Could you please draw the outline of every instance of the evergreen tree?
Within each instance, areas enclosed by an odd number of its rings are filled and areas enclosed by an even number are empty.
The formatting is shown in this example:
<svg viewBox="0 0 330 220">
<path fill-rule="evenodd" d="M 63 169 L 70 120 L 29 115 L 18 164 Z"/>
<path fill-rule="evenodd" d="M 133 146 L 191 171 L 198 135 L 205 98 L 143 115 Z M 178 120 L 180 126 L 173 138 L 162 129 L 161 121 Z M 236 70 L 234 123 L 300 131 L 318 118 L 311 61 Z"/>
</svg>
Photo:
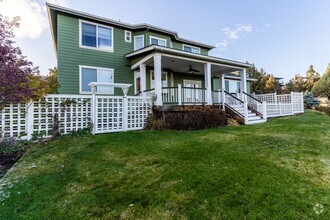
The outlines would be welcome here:
<svg viewBox="0 0 330 220">
<path fill-rule="evenodd" d="M 307 91 L 311 91 L 316 82 L 320 79 L 320 76 L 318 72 L 317 72 L 313 69 L 313 65 L 310 65 L 309 69 L 306 72 L 306 76 L 304 84 L 304 89 Z"/>
<path fill-rule="evenodd" d="M 317 96 L 329 97 L 327 98 L 330 99 L 330 63 L 329 63 L 325 71 L 320 80 L 316 82 L 315 86 L 313 87 L 312 92 Z"/>
</svg>

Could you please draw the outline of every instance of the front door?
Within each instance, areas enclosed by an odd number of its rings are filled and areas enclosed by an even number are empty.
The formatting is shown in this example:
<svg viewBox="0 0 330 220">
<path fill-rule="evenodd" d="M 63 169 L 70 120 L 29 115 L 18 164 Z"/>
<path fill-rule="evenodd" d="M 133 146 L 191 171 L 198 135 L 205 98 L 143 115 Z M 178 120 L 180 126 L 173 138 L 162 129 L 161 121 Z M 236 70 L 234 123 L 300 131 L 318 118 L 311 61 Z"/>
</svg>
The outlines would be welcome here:
<svg viewBox="0 0 330 220">
<path fill-rule="evenodd" d="M 183 92 L 183 101 L 186 103 L 198 103 L 202 102 L 203 98 L 202 82 L 201 81 L 191 80 L 184 80 L 183 83 L 184 87 Z"/>
</svg>

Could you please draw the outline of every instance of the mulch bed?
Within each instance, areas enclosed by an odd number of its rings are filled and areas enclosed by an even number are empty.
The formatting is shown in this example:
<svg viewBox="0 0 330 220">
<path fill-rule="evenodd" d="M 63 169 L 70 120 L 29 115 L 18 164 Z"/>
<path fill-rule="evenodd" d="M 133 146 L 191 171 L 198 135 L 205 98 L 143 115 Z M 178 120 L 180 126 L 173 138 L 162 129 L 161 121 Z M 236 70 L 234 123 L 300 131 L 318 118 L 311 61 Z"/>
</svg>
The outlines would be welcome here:
<svg viewBox="0 0 330 220">
<path fill-rule="evenodd" d="M 7 154 L 9 155 L 1 154 L 0 152 L 0 177 L 1 177 L 17 162 L 23 154 L 25 152 L 15 152 L 17 153 Z"/>
</svg>

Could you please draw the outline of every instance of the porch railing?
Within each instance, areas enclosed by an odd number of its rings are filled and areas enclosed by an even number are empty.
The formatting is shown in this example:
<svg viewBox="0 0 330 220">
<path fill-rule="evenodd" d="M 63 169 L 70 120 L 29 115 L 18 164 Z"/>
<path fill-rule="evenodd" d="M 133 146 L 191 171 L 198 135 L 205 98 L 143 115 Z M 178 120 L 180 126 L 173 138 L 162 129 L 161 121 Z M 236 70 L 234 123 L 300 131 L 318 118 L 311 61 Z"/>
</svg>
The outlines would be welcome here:
<svg viewBox="0 0 330 220">
<path fill-rule="evenodd" d="M 162 87 L 162 99 L 164 104 L 179 104 L 179 94 L 178 96 L 179 88 L 177 87 Z"/>
<path fill-rule="evenodd" d="M 181 91 L 182 100 L 182 104 L 205 104 L 205 93 L 206 89 L 205 88 L 187 87 L 182 87 Z"/>
</svg>

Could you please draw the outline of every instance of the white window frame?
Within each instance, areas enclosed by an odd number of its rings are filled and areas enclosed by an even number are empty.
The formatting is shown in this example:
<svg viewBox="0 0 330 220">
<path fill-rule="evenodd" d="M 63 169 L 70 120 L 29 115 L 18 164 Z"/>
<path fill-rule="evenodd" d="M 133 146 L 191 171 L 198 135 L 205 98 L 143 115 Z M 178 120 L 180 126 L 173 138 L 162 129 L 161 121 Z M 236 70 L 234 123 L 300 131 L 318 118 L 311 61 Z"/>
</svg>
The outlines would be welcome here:
<svg viewBox="0 0 330 220">
<path fill-rule="evenodd" d="M 114 68 L 110 68 L 98 67 L 93 66 L 79 65 L 79 93 L 82 94 L 92 94 L 92 91 L 88 92 L 84 91 L 82 91 L 82 69 L 85 68 L 96 69 L 97 71 L 100 70 L 111 70 L 112 72 L 112 78 L 114 83 L 115 68 L 114 70 Z M 105 94 L 112 95 L 114 94 L 114 90 L 113 87 L 110 93 L 102 93 L 96 92 L 96 94 Z"/>
<path fill-rule="evenodd" d="M 188 52 L 184 50 L 184 47 L 190 47 L 191 49 L 195 49 L 196 49 L 200 52 L 198 53 L 196 53 L 192 52 L 192 50 L 191 51 L 190 53 L 199 54 L 201 54 L 201 49 L 199 47 L 195 47 L 190 45 L 184 44 L 182 44 L 182 49 L 184 52 Z"/>
<path fill-rule="evenodd" d="M 125 30 L 124 33 L 125 42 L 132 43 L 132 32 L 131 31 Z M 127 34 L 129 34 L 129 40 L 127 40 Z"/>
<path fill-rule="evenodd" d="M 202 88 L 202 81 L 200 80 L 192 80 L 184 79 L 183 81 L 183 85 L 185 88 L 187 83 L 194 84 L 198 84 L 201 86 L 198 88 Z"/>
<path fill-rule="evenodd" d="M 160 40 L 166 41 L 165 42 L 165 47 L 167 47 L 167 40 L 166 39 L 153 36 L 150 36 L 149 39 L 149 45 L 152 45 L 152 39 L 155 39 L 159 41 Z M 157 44 L 157 46 L 162 46 L 158 44 Z"/>
<path fill-rule="evenodd" d="M 134 36 L 134 51 L 137 50 L 144 48 L 145 44 L 144 35 L 136 35 L 138 36 Z M 142 37 L 143 46 L 141 48 L 137 49 L 136 50 L 136 46 L 135 39 L 139 37 Z"/>
<path fill-rule="evenodd" d="M 107 26 L 96 23 L 83 20 L 79 19 L 79 47 L 81 48 L 97 50 L 102 51 L 110 52 L 114 52 L 114 28 L 110 26 Z M 98 48 L 98 39 L 96 39 L 96 47 L 94 47 L 82 45 L 82 23 L 84 23 L 94 25 L 96 26 L 96 38 L 98 38 L 98 27 L 102 27 L 106 28 L 111 29 L 112 34 L 111 35 L 111 40 L 112 44 L 111 48 L 107 49 Z"/>
<path fill-rule="evenodd" d="M 150 89 L 153 89 L 155 87 L 152 87 L 152 75 L 154 75 L 154 70 L 150 70 Z M 166 80 L 167 86 L 165 87 L 169 87 L 168 82 L 168 72 L 164 71 L 162 71 L 162 75 L 164 72 L 166 75 Z M 163 88 L 163 85 L 162 86 Z"/>
</svg>

